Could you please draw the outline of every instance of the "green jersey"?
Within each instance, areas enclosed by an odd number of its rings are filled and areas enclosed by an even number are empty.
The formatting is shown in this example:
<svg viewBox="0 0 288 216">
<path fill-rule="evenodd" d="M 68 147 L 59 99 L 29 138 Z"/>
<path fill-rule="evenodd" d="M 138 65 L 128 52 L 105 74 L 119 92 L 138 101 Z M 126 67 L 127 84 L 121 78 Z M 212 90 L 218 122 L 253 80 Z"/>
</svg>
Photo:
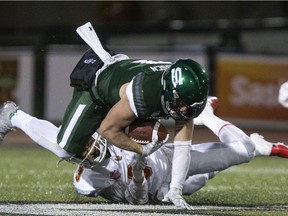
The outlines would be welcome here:
<svg viewBox="0 0 288 216">
<path fill-rule="evenodd" d="M 141 60 L 124 60 L 113 64 L 103 71 L 99 76 L 97 80 L 97 84 L 95 86 L 95 90 L 93 90 L 101 101 L 105 104 L 111 107 L 120 100 L 119 91 L 122 85 L 129 82 L 133 80 L 132 88 L 133 102 L 135 106 L 137 112 L 137 116 L 141 118 L 161 118 L 166 117 L 166 115 L 162 108 L 161 102 L 162 88 L 161 80 L 163 72 L 170 66 L 170 62 L 161 62 Z"/>
<path fill-rule="evenodd" d="M 142 60 L 134 60 L 128 59 L 126 60 L 118 61 L 104 69 L 96 78 L 95 82 L 90 91 L 81 91 L 75 88 L 72 100 L 70 102 L 66 110 L 60 130 L 57 137 L 57 141 L 61 147 L 65 149 L 66 151 L 79 156 L 84 152 L 86 144 L 91 136 L 99 127 L 101 123 L 112 106 L 117 103 L 120 99 L 119 91 L 122 85 L 126 83 L 130 83 L 129 102 L 134 105 L 132 110 L 140 118 L 165 118 L 168 116 L 165 112 L 161 103 L 162 87 L 161 81 L 163 72 L 172 64 L 169 62 L 162 62 Z"/>
</svg>

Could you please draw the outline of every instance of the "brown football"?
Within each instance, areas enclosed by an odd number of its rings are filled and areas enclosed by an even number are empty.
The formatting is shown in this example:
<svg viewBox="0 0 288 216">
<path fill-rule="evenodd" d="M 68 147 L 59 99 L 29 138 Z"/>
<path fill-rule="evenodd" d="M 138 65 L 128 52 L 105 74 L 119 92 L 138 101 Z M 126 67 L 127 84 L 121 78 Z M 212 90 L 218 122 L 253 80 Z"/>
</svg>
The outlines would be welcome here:
<svg viewBox="0 0 288 216">
<path fill-rule="evenodd" d="M 146 143 L 152 142 L 152 138 L 155 133 L 157 132 L 158 137 L 158 141 L 163 141 L 167 138 L 168 134 L 166 127 L 157 120 L 153 119 L 140 119 L 138 118 L 128 126 L 126 130 L 127 132 L 128 137 L 136 142 L 143 144 L 148 144 Z"/>
</svg>

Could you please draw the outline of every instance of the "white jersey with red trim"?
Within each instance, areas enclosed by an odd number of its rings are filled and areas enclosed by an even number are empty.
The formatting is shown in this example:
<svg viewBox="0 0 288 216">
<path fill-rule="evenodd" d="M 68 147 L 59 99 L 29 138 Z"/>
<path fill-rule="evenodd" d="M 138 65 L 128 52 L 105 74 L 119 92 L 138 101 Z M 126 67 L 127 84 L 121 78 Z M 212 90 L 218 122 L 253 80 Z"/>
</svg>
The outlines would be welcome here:
<svg viewBox="0 0 288 216">
<path fill-rule="evenodd" d="M 80 194 L 90 196 L 101 196 L 112 201 L 126 203 L 125 192 L 133 177 L 132 170 L 132 156 L 134 153 L 122 150 L 114 146 L 108 146 L 111 157 L 102 161 L 101 163 L 92 169 L 79 167 L 74 174 L 74 185 L 76 189 Z M 230 142 L 211 142 L 209 143 L 192 145 L 191 150 L 191 157 L 188 174 L 189 178 L 194 175 L 199 174 L 203 174 L 223 170 L 233 165 L 249 162 L 254 156 L 255 146 L 248 137 L 245 135 L 238 139 Z M 148 191 L 150 198 L 156 201 L 162 200 L 163 196 L 168 192 L 168 187 L 171 180 L 171 173 L 172 165 L 171 161 L 174 149 L 173 148 L 173 144 L 166 144 L 148 157 L 146 169 L 144 169 L 146 178 L 148 183 Z M 233 129 L 236 126 L 230 125 Z M 188 182 L 190 188 L 192 184 Z M 198 189 L 202 186 L 197 185 Z"/>
<path fill-rule="evenodd" d="M 83 195 L 95 197 L 97 196 L 101 196 L 107 199 L 117 202 L 127 202 L 125 198 L 125 191 L 133 177 L 132 167 L 131 165 L 133 152 L 131 152 L 122 150 L 114 146 L 110 145 L 108 148 L 111 155 L 109 159 L 104 160 L 98 165 L 91 169 L 89 168 L 79 166 L 74 174 L 74 185 L 78 193 Z M 146 178 L 148 182 L 148 191 L 151 196 L 155 195 L 161 188 L 169 183 L 171 179 L 170 172 L 171 174 L 171 160 L 168 158 L 172 158 L 173 149 L 162 147 L 161 149 L 152 154 L 148 158 L 147 165 L 144 170 Z"/>
</svg>

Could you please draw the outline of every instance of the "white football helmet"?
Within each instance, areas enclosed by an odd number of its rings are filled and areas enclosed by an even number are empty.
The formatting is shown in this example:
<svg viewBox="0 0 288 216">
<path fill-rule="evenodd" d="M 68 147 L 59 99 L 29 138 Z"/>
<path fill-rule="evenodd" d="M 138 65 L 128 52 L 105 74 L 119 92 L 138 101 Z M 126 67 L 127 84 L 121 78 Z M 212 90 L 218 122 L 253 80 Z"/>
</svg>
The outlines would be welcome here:
<svg viewBox="0 0 288 216">
<path fill-rule="evenodd" d="M 110 156 L 110 152 L 108 151 L 107 150 L 108 143 L 106 139 L 96 132 L 92 135 L 92 138 L 94 138 L 90 140 L 87 146 L 87 154 L 85 151 L 84 159 L 80 160 L 82 159 L 76 158 L 74 157 L 70 158 L 70 161 L 75 162 L 78 164 L 82 164 L 91 168 L 95 166 L 103 161 L 103 159 L 111 157 Z"/>
</svg>

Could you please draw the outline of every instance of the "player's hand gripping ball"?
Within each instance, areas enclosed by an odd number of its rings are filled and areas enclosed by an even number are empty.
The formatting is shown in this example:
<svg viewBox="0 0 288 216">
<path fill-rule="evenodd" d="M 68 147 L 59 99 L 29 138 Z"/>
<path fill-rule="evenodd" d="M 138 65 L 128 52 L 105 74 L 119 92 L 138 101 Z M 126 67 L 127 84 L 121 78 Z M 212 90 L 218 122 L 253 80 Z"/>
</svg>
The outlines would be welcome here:
<svg viewBox="0 0 288 216">
<path fill-rule="evenodd" d="M 127 134 L 130 139 L 141 144 L 146 144 L 152 142 L 153 137 L 158 136 L 158 142 L 166 142 L 168 139 L 169 135 L 167 130 L 166 127 L 157 120 L 153 119 L 141 119 L 137 118 L 136 120 L 129 125 L 126 129 Z"/>
</svg>

